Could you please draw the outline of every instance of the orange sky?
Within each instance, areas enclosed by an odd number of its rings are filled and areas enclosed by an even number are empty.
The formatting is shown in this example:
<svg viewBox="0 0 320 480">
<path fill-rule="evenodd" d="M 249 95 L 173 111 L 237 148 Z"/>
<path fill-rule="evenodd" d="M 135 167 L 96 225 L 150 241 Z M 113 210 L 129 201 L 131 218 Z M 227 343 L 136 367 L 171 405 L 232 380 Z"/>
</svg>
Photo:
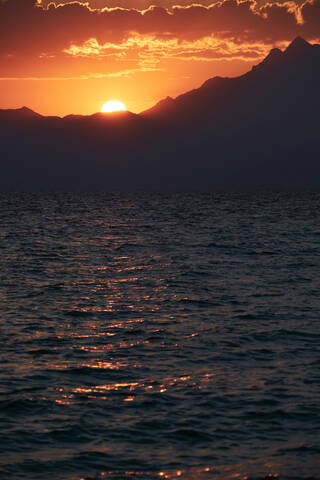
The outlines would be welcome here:
<svg viewBox="0 0 320 480">
<path fill-rule="evenodd" d="M 130 111 L 139 112 L 149 107 L 167 95 L 174 96 L 201 85 L 207 79 L 216 75 L 234 76 L 245 72 L 267 55 L 268 51 L 275 46 L 283 47 L 298 34 L 310 41 L 317 41 L 320 37 L 320 0 L 309 0 L 304 3 L 256 3 L 252 0 L 240 2 L 228 0 L 213 3 L 203 0 L 202 5 L 188 4 L 187 0 L 162 0 L 155 2 L 148 0 L 91 0 L 86 3 L 62 1 L 49 4 L 49 0 L 0 0 L 0 108 L 15 108 L 25 105 L 42 114 L 63 115 L 71 113 L 89 114 L 100 110 L 102 104 L 111 99 L 117 99 L 125 103 Z"/>
</svg>

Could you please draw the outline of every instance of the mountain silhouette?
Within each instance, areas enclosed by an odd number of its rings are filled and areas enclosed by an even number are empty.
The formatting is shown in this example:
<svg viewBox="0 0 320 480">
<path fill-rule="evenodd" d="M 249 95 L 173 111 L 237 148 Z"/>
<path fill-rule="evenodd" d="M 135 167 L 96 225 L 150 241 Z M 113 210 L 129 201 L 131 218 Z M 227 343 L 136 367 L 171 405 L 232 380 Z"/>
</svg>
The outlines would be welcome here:
<svg viewBox="0 0 320 480">
<path fill-rule="evenodd" d="M 21 107 L 23 108 L 16 109 L 12 109 L 0 110 L 0 121 L 2 120 L 4 121 L 12 119 L 13 120 L 25 120 L 38 118 L 42 118 L 43 117 L 39 114 L 26 107 Z"/>
<path fill-rule="evenodd" d="M 313 46 L 298 36 L 283 53 L 280 49 L 273 49 L 265 59 L 258 65 L 253 67 L 251 71 L 239 77 L 229 78 L 215 77 L 206 81 L 201 87 L 181 95 L 174 100 L 169 102 L 165 105 L 160 101 L 158 105 L 142 114 L 149 116 L 179 116 L 183 111 L 197 116 L 214 117 L 234 113 L 235 107 L 246 109 L 260 97 L 261 102 L 271 93 L 274 98 L 282 96 L 282 88 L 297 88 L 297 82 L 301 82 L 301 87 L 308 87 L 311 80 L 313 85 L 317 83 L 316 77 L 313 81 L 310 74 L 315 73 L 318 79 L 320 64 L 320 45 Z M 301 95 L 298 100 L 305 101 Z M 279 97 L 278 104 L 283 103 Z"/>
<path fill-rule="evenodd" d="M 293 41 L 286 49 L 284 53 L 285 56 L 292 56 L 297 59 L 297 56 L 304 56 L 309 53 L 313 53 L 315 49 L 314 46 L 313 46 L 304 39 L 302 37 L 298 36 Z"/>
<path fill-rule="evenodd" d="M 70 115 L 63 118 L 42 116 L 26 108 L 15 110 L 0 110 L 0 141 L 1 169 L 0 186 L 2 190 L 36 189 L 43 190 L 179 190 L 283 188 L 320 188 L 319 138 L 320 78 L 320 45 L 311 45 L 299 36 L 283 51 L 274 48 L 265 59 L 245 74 L 234 78 L 215 77 L 208 80 L 200 87 L 174 98 L 168 97 L 139 115 L 128 112 L 120 112 L 112 114 Z"/>
</svg>

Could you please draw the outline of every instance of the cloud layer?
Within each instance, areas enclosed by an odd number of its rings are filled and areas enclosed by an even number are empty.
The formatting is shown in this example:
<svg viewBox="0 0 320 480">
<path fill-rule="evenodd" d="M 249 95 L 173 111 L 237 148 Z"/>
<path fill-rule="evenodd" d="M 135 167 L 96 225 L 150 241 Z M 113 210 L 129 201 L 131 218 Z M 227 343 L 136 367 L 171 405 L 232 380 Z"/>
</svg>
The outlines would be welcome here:
<svg viewBox="0 0 320 480">
<path fill-rule="evenodd" d="M 145 10 L 117 8 L 94 9 L 91 4 L 76 1 L 62 4 L 50 3 L 41 3 L 41 0 L 0 0 L 0 37 L 1 75 L 6 75 L 6 69 L 11 69 L 8 75 L 12 75 L 12 67 L 33 60 L 35 67 L 40 60 L 60 61 L 61 69 L 74 59 L 98 62 L 103 59 L 114 65 L 118 63 L 119 71 L 161 69 L 161 62 L 173 60 L 180 61 L 192 60 L 205 61 L 241 59 L 247 61 L 262 58 L 271 46 L 284 44 L 292 40 L 295 36 L 300 35 L 311 41 L 320 38 L 320 0 L 308 0 L 300 6 L 294 2 L 276 3 L 267 3 L 258 7 L 254 0 L 222 0 L 208 6 L 194 4 L 182 6 L 173 6 L 169 9 L 162 7 L 150 7 Z M 115 67 L 108 73 L 115 76 L 117 72 Z"/>
</svg>

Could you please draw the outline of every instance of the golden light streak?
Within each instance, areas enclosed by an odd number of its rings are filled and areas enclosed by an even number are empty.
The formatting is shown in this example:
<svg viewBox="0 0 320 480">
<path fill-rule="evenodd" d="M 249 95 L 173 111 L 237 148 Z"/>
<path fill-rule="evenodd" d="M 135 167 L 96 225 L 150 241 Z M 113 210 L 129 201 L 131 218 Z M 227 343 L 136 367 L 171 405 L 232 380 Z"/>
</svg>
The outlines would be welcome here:
<svg viewBox="0 0 320 480">
<path fill-rule="evenodd" d="M 159 37 L 155 35 L 145 34 L 140 34 L 132 31 L 129 37 L 120 42 L 108 42 L 101 45 L 94 37 L 79 45 L 73 44 L 68 48 L 62 51 L 69 56 L 102 59 L 102 58 L 111 57 L 116 61 L 127 59 L 137 62 L 140 67 L 148 69 L 154 69 L 159 68 L 159 63 L 163 60 L 173 59 L 176 60 L 220 61 L 225 60 L 237 60 L 250 61 L 265 57 L 274 45 L 273 43 L 267 44 L 263 42 L 244 42 L 240 45 L 232 40 L 220 39 L 213 35 L 208 35 L 198 39 L 192 40 L 182 40 L 169 34 Z"/>
</svg>

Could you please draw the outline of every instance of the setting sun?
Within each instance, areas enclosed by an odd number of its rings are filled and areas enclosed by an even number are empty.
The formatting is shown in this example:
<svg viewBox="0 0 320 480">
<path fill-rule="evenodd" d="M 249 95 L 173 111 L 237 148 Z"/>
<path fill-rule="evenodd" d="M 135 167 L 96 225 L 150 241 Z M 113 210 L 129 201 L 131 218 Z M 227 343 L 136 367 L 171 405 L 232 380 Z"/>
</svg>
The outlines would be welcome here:
<svg viewBox="0 0 320 480">
<path fill-rule="evenodd" d="M 125 111 L 127 110 L 125 105 L 121 102 L 116 100 L 113 100 L 109 101 L 102 106 L 101 112 L 105 113 L 109 113 L 121 111 Z"/>
</svg>

